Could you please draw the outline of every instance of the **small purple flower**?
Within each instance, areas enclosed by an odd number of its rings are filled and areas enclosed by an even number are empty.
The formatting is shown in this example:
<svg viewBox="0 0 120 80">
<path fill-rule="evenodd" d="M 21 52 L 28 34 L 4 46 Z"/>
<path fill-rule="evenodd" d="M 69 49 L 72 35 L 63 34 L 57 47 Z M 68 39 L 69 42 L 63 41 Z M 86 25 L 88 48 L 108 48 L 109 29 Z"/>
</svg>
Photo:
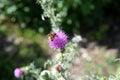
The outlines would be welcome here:
<svg viewBox="0 0 120 80">
<path fill-rule="evenodd" d="M 67 38 L 68 38 L 66 34 L 62 31 L 61 30 L 57 32 L 56 32 L 53 39 L 48 41 L 50 46 L 55 49 L 64 49 L 65 46 L 67 42 Z"/>
<path fill-rule="evenodd" d="M 23 72 L 21 68 L 16 68 L 14 71 L 14 75 L 16 78 L 20 78 L 21 77 Z"/>
</svg>

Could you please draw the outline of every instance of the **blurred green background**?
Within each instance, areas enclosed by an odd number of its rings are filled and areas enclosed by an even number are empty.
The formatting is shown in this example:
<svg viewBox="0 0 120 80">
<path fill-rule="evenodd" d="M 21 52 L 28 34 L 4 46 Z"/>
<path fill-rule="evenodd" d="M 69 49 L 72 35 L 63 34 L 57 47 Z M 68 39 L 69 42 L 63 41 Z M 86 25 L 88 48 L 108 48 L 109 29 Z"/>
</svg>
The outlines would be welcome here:
<svg viewBox="0 0 120 80">
<path fill-rule="evenodd" d="M 43 12 L 40 5 L 35 1 L 37 0 L 0 0 L 0 73 L 0 80 L 19 80 L 15 78 L 14 77 L 13 72 L 14 68 L 21 66 L 25 66 L 29 64 L 31 62 L 35 60 L 38 61 L 43 64 L 45 60 L 49 58 L 48 52 L 49 53 L 50 53 L 49 48 L 47 42 L 47 35 L 51 29 L 49 19 L 46 18 L 46 20 L 42 22 L 41 16 Z M 105 66 L 109 68 L 110 72 L 110 73 L 102 74 L 101 70 L 102 71 L 104 67 L 104 65 L 101 66 L 97 65 L 98 74 L 104 75 L 108 75 L 109 74 L 113 72 L 114 74 L 114 67 L 119 70 L 119 66 L 117 62 L 113 62 L 114 58 L 119 57 L 120 41 L 120 11 L 120 1 L 118 0 L 88 0 L 64 0 L 63 6 L 67 11 L 67 15 L 63 20 L 62 25 L 61 25 L 63 30 L 71 37 L 75 34 L 80 34 L 84 37 L 88 39 L 88 41 L 94 41 L 98 43 L 99 45 L 103 45 L 106 47 L 99 47 L 100 54 L 97 55 L 102 57 L 102 63 L 106 62 Z M 114 48 L 118 49 L 118 53 L 116 55 L 114 52 L 114 56 L 109 55 L 111 56 L 108 58 L 104 58 L 104 54 L 108 49 L 109 48 Z M 89 73 L 93 68 L 91 68 L 85 67 L 85 71 Z M 91 62 L 89 65 L 87 62 L 86 66 L 91 66 Z M 96 65 L 94 62 L 92 65 Z M 94 55 L 93 58 L 95 58 Z"/>
</svg>

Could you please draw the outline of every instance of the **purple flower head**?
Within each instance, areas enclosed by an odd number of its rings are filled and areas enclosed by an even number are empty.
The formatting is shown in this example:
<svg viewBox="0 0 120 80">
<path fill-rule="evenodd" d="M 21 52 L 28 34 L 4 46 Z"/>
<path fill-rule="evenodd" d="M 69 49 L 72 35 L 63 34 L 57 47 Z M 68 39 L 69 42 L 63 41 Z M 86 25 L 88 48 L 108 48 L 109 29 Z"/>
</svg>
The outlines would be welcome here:
<svg viewBox="0 0 120 80">
<path fill-rule="evenodd" d="M 21 68 L 16 68 L 14 71 L 14 75 L 16 78 L 20 78 L 21 77 L 23 72 Z"/>
<path fill-rule="evenodd" d="M 60 31 L 56 32 L 54 36 L 50 36 L 54 39 L 48 41 L 50 46 L 55 49 L 64 49 L 65 46 L 67 42 L 67 38 L 69 38 L 67 36 L 63 31 L 59 30 Z"/>
</svg>

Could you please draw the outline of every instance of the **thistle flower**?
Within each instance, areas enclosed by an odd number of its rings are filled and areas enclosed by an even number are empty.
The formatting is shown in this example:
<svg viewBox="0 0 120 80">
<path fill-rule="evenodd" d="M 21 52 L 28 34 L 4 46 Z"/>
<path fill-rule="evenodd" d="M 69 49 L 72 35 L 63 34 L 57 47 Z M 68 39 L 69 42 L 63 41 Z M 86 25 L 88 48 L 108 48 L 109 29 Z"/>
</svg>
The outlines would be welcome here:
<svg viewBox="0 0 120 80">
<path fill-rule="evenodd" d="M 50 46 L 55 49 L 64 49 L 65 46 L 67 42 L 67 36 L 63 31 L 59 30 L 58 32 L 54 33 L 53 32 L 49 34 L 49 39 L 50 37 L 49 41 L 48 41 Z"/>
<path fill-rule="evenodd" d="M 23 72 L 21 68 L 16 68 L 14 71 L 14 75 L 16 78 L 20 78 L 21 77 Z"/>
</svg>

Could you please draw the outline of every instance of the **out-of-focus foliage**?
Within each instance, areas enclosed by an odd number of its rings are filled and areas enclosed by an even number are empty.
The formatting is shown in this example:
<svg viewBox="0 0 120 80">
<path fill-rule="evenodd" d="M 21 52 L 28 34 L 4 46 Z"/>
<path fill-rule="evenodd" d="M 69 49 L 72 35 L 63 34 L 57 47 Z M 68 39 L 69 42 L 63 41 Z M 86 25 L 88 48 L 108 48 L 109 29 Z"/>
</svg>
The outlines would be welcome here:
<svg viewBox="0 0 120 80">
<path fill-rule="evenodd" d="M 49 22 L 44 22 L 44 25 L 43 23 L 41 20 L 41 15 L 42 11 L 40 6 L 36 4 L 36 0 L 0 0 L 0 17 L 4 17 L 5 15 L 5 18 L 10 19 L 10 21 L 15 22 L 13 23 L 18 22 L 20 24 L 21 28 L 28 27 L 28 28 L 32 28 L 42 33 L 44 30 L 45 29 L 49 29 L 49 26 L 46 25 L 48 27 L 44 27 L 46 23 L 49 24 L 47 23 Z"/>
<path fill-rule="evenodd" d="M 93 74 L 88 75 L 86 78 L 78 77 L 80 78 L 74 80 L 78 80 L 85 80 L 83 79 L 88 80 L 120 80 L 120 73 L 115 74 L 117 75 L 111 75 L 108 77 L 100 76 Z"/>
<path fill-rule="evenodd" d="M 45 37 L 42 35 L 38 33 L 31 29 L 22 29 L 22 30 L 17 26 L 19 25 L 15 25 L 6 23 L 5 25 L 0 25 L 0 70 L 1 68 L 0 79 L 3 80 L 17 80 L 19 79 L 15 79 L 14 74 L 13 76 L 14 70 L 15 68 L 21 66 L 28 65 L 30 62 L 35 61 L 36 68 L 37 67 L 41 67 L 42 70 L 43 67 L 43 63 L 44 63 L 46 58 L 49 58 L 46 55 L 47 52 L 45 51 L 49 50 L 47 48 L 47 43 L 43 41 L 45 41 Z"/>
<path fill-rule="evenodd" d="M 64 0 L 63 4 L 62 6 L 60 2 L 58 5 L 53 5 L 56 6 L 56 11 L 58 12 L 62 10 L 63 15 L 64 14 L 67 14 L 67 16 L 65 17 L 61 27 L 63 27 L 62 29 L 66 30 L 68 34 L 69 33 L 73 32 L 77 33 L 81 33 L 88 36 L 88 38 L 90 38 L 100 40 L 104 38 L 104 37 L 101 36 L 102 34 L 107 32 L 107 30 L 102 32 L 98 29 L 101 29 L 99 25 L 100 21 L 102 21 L 104 20 L 104 16 L 107 10 L 110 9 L 115 10 L 117 12 L 119 9 L 119 4 L 118 6 L 119 1 L 107 0 L 96 0 L 98 1 L 90 0 Z M 7 16 L 13 22 L 18 22 L 21 26 L 22 27 L 26 27 L 32 28 L 42 33 L 43 32 L 48 32 L 46 31 L 50 30 L 49 21 L 44 21 L 44 23 L 41 19 L 41 15 L 43 12 L 41 8 L 37 3 L 36 5 L 36 0 L 0 0 L 0 17 Z M 86 35 L 88 34 L 95 33 L 98 32 L 97 35 L 96 34 L 94 38 L 92 35 Z M 103 29 L 105 28 L 103 27 L 102 27 Z M 109 27 L 108 28 L 109 30 Z"/>
<path fill-rule="evenodd" d="M 75 1 L 71 0 L 66 0 L 64 4 L 65 4 L 64 6 L 68 9 L 67 16 L 64 20 L 63 23 L 64 28 L 69 34 L 69 32 L 72 33 L 70 32 L 76 33 L 80 33 L 84 36 L 85 36 L 90 39 L 93 40 L 100 40 L 106 37 L 100 36 L 106 33 L 109 28 L 109 24 L 108 27 L 106 30 L 107 31 L 100 31 L 103 30 L 105 28 L 103 24 L 103 27 L 100 23 L 101 20 L 101 23 L 104 19 L 105 7 L 108 7 L 110 3 L 111 4 L 114 1 L 110 0 L 96 0 L 98 1 L 90 0 L 73 0 Z"/>
</svg>

